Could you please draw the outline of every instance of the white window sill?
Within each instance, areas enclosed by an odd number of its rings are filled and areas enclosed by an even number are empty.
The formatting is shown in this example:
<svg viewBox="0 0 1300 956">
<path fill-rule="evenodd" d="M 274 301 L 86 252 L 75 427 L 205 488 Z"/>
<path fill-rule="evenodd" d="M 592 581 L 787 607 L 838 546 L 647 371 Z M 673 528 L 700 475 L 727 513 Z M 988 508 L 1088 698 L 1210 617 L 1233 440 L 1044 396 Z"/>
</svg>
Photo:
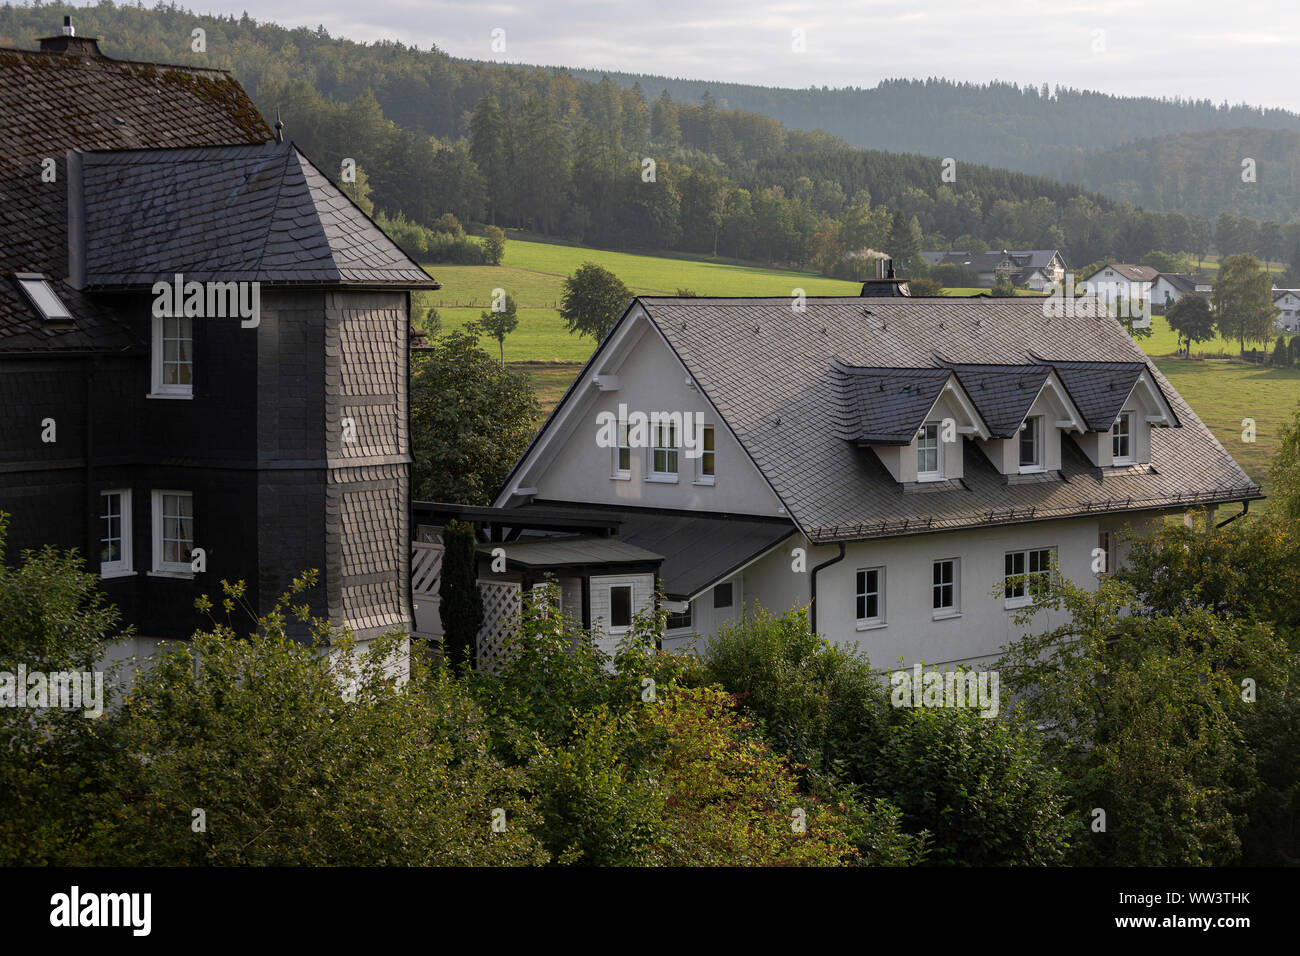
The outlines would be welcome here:
<svg viewBox="0 0 1300 956">
<path fill-rule="evenodd" d="M 1046 473 L 1047 469 L 1040 466 L 1020 466 L 1019 471 L 1020 474 L 1039 474 Z"/>
<path fill-rule="evenodd" d="M 166 570 L 154 570 L 147 573 L 147 577 L 182 579 L 193 579 L 194 573 L 189 570 L 182 571 Z"/>
<path fill-rule="evenodd" d="M 856 631 L 866 631 L 887 628 L 887 622 L 881 621 L 859 621 L 856 625 Z"/>
<path fill-rule="evenodd" d="M 105 580 L 110 579 L 124 577 L 134 576 L 135 572 L 130 569 L 116 569 L 114 570 L 101 571 L 100 577 Z"/>
<path fill-rule="evenodd" d="M 644 479 L 648 482 L 661 483 L 678 483 L 679 479 L 677 475 L 657 474 L 651 474 Z"/>
<path fill-rule="evenodd" d="M 1126 459 L 1113 459 L 1112 465 L 1116 467 L 1129 467 L 1137 464 L 1136 460 L 1131 458 Z"/>
<path fill-rule="evenodd" d="M 1019 597 L 1017 598 L 1004 599 L 1004 608 L 1009 610 L 1013 609 L 1017 609 L 1029 606 L 1035 603 L 1031 597 Z"/>
<path fill-rule="evenodd" d="M 192 400 L 194 394 L 190 393 L 157 393 L 151 392 L 146 395 L 146 399 L 181 400 Z"/>
<path fill-rule="evenodd" d="M 715 486 L 716 481 L 712 478 L 705 479 L 698 479 L 692 482 L 693 485 L 698 486 L 708 486 L 710 487 Z"/>
<path fill-rule="evenodd" d="M 932 620 L 936 621 L 960 618 L 963 614 L 959 611 L 954 611 L 951 610 L 935 612 L 932 616 Z"/>
<path fill-rule="evenodd" d="M 917 479 L 917 483 L 922 483 L 937 482 L 946 480 L 946 476 L 942 474 L 918 474 Z"/>
<path fill-rule="evenodd" d="M 610 480 L 628 481 L 632 478 L 630 472 L 628 473 L 615 473 L 610 476 Z"/>
</svg>

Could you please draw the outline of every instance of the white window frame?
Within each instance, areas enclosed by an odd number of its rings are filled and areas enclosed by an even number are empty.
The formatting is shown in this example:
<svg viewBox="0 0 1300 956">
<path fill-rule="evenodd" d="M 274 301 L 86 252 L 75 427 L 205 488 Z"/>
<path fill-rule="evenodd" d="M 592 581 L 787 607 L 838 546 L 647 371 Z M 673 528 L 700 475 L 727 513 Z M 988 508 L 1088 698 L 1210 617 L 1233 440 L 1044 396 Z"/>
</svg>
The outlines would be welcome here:
<svg viewBox="0 0 1300 956">
<path fill-rule="evenodd" d="M 1052 547 L 1021 549 L 1004 553 L 1004 572 L 1003 585 L 1004 607 L 1009 608 L 1024 607 L 1035 603 L 1032 591 L 1031 580 L 1033 576 L 1049 573 L 1056 564 L 1056 546 Z M 1034 555 L 1041 566 L 1043 553 L 1048 556 L 1048 571 L 1041 569 L 1033 570 L 1031 566 L 1035 561 L 1030 557 Z M 1021 571 L 1007 571 L 1007 559 L 1020 558 Z M 1018 578 L 1015 584 L 1009 583 Z"/>
<path fill-rule="evenodd" d="M 957 617 L 961 616 L 961 581 L 960 558 L 956 557 L 934 560 L 932 567 L 931 586 L 933 619 L 937 620 Z M 934 574 L 944 565 L 951 565 L 952 573 L 952 582 L 934 582 Z M 937 606 L 935 602 L 944 587 L 951 587 L 951 604 L 944 606 Z"/>
<path fill-rule="evenodd" d="M 1021 473 L 1041 472 L 1045 470 L 1045 421 L 1044 416 L 1029 416 L 1023 421 L 1018 435 L 1017 454 L 1018 467 Z M 1032 462 L 1026 463 L 1021 460 L 1024 438 L 1027 431 L 1031 435 L 1034 453 L 1034 458 Z"/>
<path fill-rule="evenodd" d="M 1135 463 L 1135 451 L 1136 435 L 1135 430 L 1136 416 L 1134 412 L 1126 410 L 1120 412 L 1111 428 L 1112 448 L 1112 463 L 1118 465 L 1129 465 Z M 1128 453 L 1121 456 L 1114 453 L 1116 440 L 1123 437 L 1127 445 Z M 1122 437 L 1116 431 L 1120 426 L 1123 422 L 1125 429 L 1125 433 Z"/>
<path fill-rule="evenodd" d="M 636 616 L 635 609 L 635 584 L 630 583 L 608 584 L 609 612 L 609 623 L 608 634 L 625 634 L 630 628 Z M 614 625 L 614 604 L 613 597 L 615 590 L 627 589 L 628 593 L 628 625 Z"/>
<path fill-rule="evenodd" d="M 111 578 L 133 574 L 132 554 L 132 521 L 131 490 L 127 488 L 105 490 L 100 493 L 101 507 L 100 522 L 107 520 L 107 497 L 116 495 L 119 499 L 119 534 L 121 558 L 114 561 L 100 561 L 100 578 Z M 101 535 L 100 539 L 101 546 L 107 539 Z"/>
<path fill-rule="evenodd" d="M 857 630 L 866 630 L 886 627 L 886 575 L 884 566 L 858 568 L 855 573 L 854 607 Z M 876 596 L 876 616 L 857 616 L 857 602 L 862 601 L 864 614 L 867 610 L 866 597 L 873 594 Z M 876 586 L 874 591 L 867 589 L 868 575 L 872 572 L 876 572 Z"/>
<path fill-rule="evenodd" d="M 944 479 L 944 468 L 943 443 L 940 439 L 940 423 L 924 423 L 919 429 L 916 437 L 917 471 L 917 481 L 937 481 Z M 929 442 L 929 432 L 933 428 L 933 448 L 936 467 L 934 470 L 922 470 L 922 455 L 926 447 L 922 442 Z"/>
<path fill-rule="evenodd" d="M 194 351 L 193 318 L 182 316 L 152 316 L 151 376 L 151 391 L 147 397 L 165 399 L 193 399 Z M 170 320 L 188 321 L 190 325 L 190 356 L 188 364 L 190 369 L 190 382 L 186 384 L 173 383 L 169 384 L 164 382 L 165 348 L 165 323 Z"/>
<path fill-rule="evenodd" d="M 164 496 L 178 496 L 188 498 L 190 502 L 191 535 L 193 535 L 194 507 L 194 497 L 192 492 L 183 490 L 166 489 L 152 491 L 152 576 L 193 578 L 192 566 L 189 558 L 181 562 L 165 561 L 163 557 L 164 553 Z M 193 536 L 188 542 L 192 553 L 194 546 Z"/>
<path fill-rule="evenodd" d="M 616 435 L 616 443 L 612 451 L 612 467 L 611 478 L 618 480 L 628 480 L 631 476 L 631 449 L 628 439 L 628 425 L 626 421 L 618 421 Z M 622 461 L 626 457 L 627 465 L 623 468 Z"/>
<path fill-rule="evenodd" d="M 1103 578 L 1114 572 L 1115 542 L 1114 532 L 1108 529 L 1099 529 L 1098 542 L 1098 548 L 1103 551 L 1104 563 L 1103 570 L 1097 574 L 1099 578 Z"/>
<path fill-rule="evenodd" d="M 701 430 L 701 454 L 696 460 L 696 478 L 693 484 L 711 486 L 716 484 L 716 431 L 713 425 L 704 425 Z M 714 472 L 710 474 L 705 473 L 706 463 Z"/>
<path fill-rule="evenodd" d="M 651 447 L 647 449 L 649 466 L 647 480 L 663 482 L 678 482 L 679 476 L 681 446 L 676 424 L 671 421 L 660 421 L 651 425 Z M 656 466 L 656 457 L 663 452 L 665 465 L 672 464 L 672 470 L 659 470 Z M 666 430 L 670 430 L 669 439 L 673 444 L 660 444 Z"/>
<path fill-rule="evenodd" d="M 669 611 L 668 616 L 665 620 L 665 631 L 686 631 L 691 630 L 694 626 L 694 619 L 692 603 L 689 601 L 685 601 L 685 609 L 681 612 L 675 612 Z M 684 624 L 672 624 L 671 621 L 674 616 L 680 617 L 684 616 L 688 621 Z"/>
</svg>

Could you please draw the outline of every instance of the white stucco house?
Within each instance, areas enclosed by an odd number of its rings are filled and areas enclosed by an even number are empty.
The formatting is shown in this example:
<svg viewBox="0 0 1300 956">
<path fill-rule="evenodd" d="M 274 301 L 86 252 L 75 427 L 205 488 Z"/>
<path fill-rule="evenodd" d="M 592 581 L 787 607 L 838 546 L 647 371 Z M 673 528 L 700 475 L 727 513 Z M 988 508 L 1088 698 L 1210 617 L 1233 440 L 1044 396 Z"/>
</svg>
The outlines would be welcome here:
<svg viewBox="0 0 1300 956">
<path fill-rule="evenodd" d="M 1150 298 L 1152 310 L 1157 313 L 1162 314 L 1185 295 L 1194 294 L 1208 298 L 1213 293 L 1213 284 L 1207 276 L 1196 274 L 1159 273 L 1150 286 Z"/>
<path fill-rule="evenodd" d="M 661 586 L 673 615 L 664 647 L 686 647 L 696 633 L 705 641 L 749 602 L 777 612 L 808 606 L 815 628 L 833 641 L 856 643 L 878 667 L 988 661 L 1019 634 L 1012 613 L 1032 600 L 1028 579 L 1054 565 L 1074 582 L 1095 587 L 1099 553 L 1114 567 L 1124 556 L 1119 534 L 1197 505 L 1213 507 L 1262 498 L 1258 488 L 1117 323 L 1093 303 L 1093 314 L 1045 318 L 1041 300 L 916 298 L 814 298 L 797 312 L 788 298 L 636 298 L 601 344 L 516 466 L 480 524 L 485 542 L 496 541 L 524 587 L 540 581 L 541 564 L 528 564 L 529 535 L 557 532 L 573 553 L 557 570 L 569 608 L 610 648 Z M 647 436 L 627 427 L 636 412 L 662 415 Z M 620 424 L 617 445 L 604 448 L 598 437 L 612 415 Z M 682 432 L 695 420 L 703 426 L 688 450 Z"/>
<path fill-rule="evenodd" d="M 1273 303 L 1280 311 L 1275 323 L 1278 331 L 1300 331 L 1300 290 L 1275 288 L 1273 292 Z"/>
<path fill-rule="evenodd" d="M 1147 266 L 1121 263 L 1108 263 L 1076 283 L 1076 288 L 1091 296 L 1095 296 L 1108 303 L 1130 300 L 1150 300 L 1152 287 L 1159 275 L 1156 269 Z"/>
</svg>

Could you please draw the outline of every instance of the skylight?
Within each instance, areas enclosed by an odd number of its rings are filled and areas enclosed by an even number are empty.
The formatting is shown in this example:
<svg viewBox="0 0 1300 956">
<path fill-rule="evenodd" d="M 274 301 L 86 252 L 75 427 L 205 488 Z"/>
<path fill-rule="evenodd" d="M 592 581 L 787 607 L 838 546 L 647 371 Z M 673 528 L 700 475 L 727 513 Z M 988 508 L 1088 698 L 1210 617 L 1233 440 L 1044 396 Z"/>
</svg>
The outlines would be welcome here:
<svg viewBox="0 0 1300 956">
<path fill-rule="evenodd" d="M 63 323 L 72 321 L 72 315 L 44 276 L 37 273 L 18 273 L 15 277 L 21 290 L 47 323 Z"/>
</svg>

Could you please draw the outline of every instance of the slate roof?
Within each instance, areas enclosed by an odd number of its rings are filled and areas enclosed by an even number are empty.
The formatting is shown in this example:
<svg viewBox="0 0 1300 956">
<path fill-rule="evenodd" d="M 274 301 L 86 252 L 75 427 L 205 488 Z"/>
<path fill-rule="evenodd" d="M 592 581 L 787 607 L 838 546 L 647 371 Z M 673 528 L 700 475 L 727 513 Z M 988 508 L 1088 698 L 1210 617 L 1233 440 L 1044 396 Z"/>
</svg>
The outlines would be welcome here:
<svg viewBox="0 0 1300 956">
<path fill-rule="evenodd" d="M 790 311 L 788 298 L 644 298 L 639 303 L 779 496 L 798 526 L 814 541 L 848 540 L 1100 513 L 1158 509 L 1260 498 L 1260 491 L 1115 320 L 1106 315 L 1045 316 L 1041 300 L 1024 298 L 813 298 L 803 314 Z M 1069 437 L 1064 437 L 1061 480 L 1011 482 L 971 445 L 961 485 L 925 494 L 909 494 L 892 478 L 873 452 L 843 439 L 839 424 L 825 409 L 842 382 L 834 360 L 855 367 L 933 368 L 936 352 L 954 363 L 975 365 L 1050 362 L 1094 429 L 1110 428 L 1102 395 L 1116 389 L 1100 387 L 1146 368 L 1175 411 L 1180 427 L 1152 431 L 1152 465 L 1106 470 L 1093 467 Z"/>
<path fill-rule="evenodd" d="M 1131 281 L 1148 282 L 1154 281 L 1160 274 L 1157 270 L 1149 266 L 1117 263 L 1107 263 L 1087 278 L 1093 278 L 1103 270 L 1108 268 L 1118 273 L 1123 277 Z"/>
<path fill-rule="evenodd" d="M 1211 285 L 1211 280 L 1207 276 L 1196 274 L 1162 273 L 1158 275 L 1176 288 L 1181 293 L 1191 293 L 1195 291 L 1197 285 Z"/>
<path fill-rule="evenodd" d="M 553 501 L 539 501 L 514 509 L 526 513 L 535 507 L 550 511 L 565 509 L 584 515 L 610 514 L 618 519 L 618 540 L 664 558 L 659 573 L 666 598 L 684 600 L 693 598 L 727 577 L 795 532 L 794 523 L 787 519 L 715 514 L 709 515 L 682 512 L 670 513 L 645 509 L 608 507 L 594 504 Z"/>
<path fill-rule="evenodd" d="M 549 536 L 502 543 L 498 542 L 484 543 L 475 546 L 479 556 L 490 557 L 495 548 L 503 549 L 508 562 L 530 568 L 557 568 L 601 564 L 627 564 L 648 563 L 657 564 L 662 560 L 662 556 L 625 540 L 596 536 Z"/>
<path fill-rule="evenodd" d="M 1055 360 L 1051 364 L 1082 414 L 1090 431 L 1102 431 L 1111 428 L 1123 405 L 1142 373 L 1148 368 L 1144 362 L 1088 362 Z M 1165 392 L 1166 401 L 1171 396 Z"/>
<path fill-rule="evenodd" d="M 833 359 L 832 368 L 834 401 L 826 409 L 835 415 L 840 436 L 846 440 L 874 445 L 909 444 L 915 436 L 926 415 L 952 376 L 950 370 L 939 368 L 864 368 L 848 366 Z"/>
<path fill-rule="evenodd" d="M 340 284 L 438 288 L 437 284 L 290 143 L 271 142 L 260 145 L 86 153 L 71 165 L 72 190 L 81 185 L 84 209 L 84 235 L 70 237 L 82 245 L 85 286 L 95 290 L 147 286 L 181 272 L 187 281 L 256 281 L 267 284 Z"/>
<path fill-rule="evenodd" d="M 108 306 L 74 290 L 61 281 L 68 275 L 66 150 L 128 149 L 264 142 L 272 132 L 238 83 L 225 71 L 119 61 L 86 53 L 95 47 L 89 42 L 68 44 L 68 52 L 0 49 L 0 276 L 18 272 L 44 273 L 75 318 L 72 327 L 56 330 L 46 328 L 12 281 L 0 281 L 0 350 L 142 349 L 145 344 L 126 331 Z M 54 182 L 42 182 L 45 159 L 53 160 Z"/>
<path fill-rule="evenodd" d="M 1021 425 L 1051 372 L 1051 367 L 1043 365 L 951 364 L 946 366 L 956 373 L 958 380 L 981 416 L 993 437 L 1008 438 L 1017 434 Z"/>
</svg>

